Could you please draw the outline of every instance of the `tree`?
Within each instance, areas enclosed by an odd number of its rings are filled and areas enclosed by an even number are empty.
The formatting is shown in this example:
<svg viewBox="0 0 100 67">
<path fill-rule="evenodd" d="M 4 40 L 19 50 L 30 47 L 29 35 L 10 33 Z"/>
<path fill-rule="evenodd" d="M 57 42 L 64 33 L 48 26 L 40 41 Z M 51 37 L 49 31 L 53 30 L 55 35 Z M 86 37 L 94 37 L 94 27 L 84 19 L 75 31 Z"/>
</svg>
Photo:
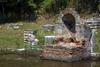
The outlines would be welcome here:
<svg viewBox="0 0 100 67">
<path fill-rule="evenodd" d="M 3 15 L 3 21 L 4 21 L 5 9 L 6 5 L 4 5 L 6 1 L 7 3 L 7 0 L 0 0 L 0 3 L 2 7 Z"/>
</svg>

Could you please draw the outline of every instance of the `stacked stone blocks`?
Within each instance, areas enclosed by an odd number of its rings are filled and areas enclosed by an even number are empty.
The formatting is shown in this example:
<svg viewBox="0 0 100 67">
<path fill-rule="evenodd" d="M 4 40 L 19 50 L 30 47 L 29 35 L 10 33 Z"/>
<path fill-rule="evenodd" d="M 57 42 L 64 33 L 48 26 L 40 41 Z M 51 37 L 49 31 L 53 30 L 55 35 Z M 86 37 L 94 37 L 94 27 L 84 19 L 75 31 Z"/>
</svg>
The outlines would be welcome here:
<svg viewBox="0 0 100 67">
<path fill-rule="evenodd" d="M 34 34 L 38 32 L 37 31 L 31 30 L 24 30 L 24 43 L 26 44 L 28 44 L 32 43 L 32 45 L 36 45 L 34 44 L 36 40 L 38 41 L 38 39 L 35 38 Z"/>
<path fill-rule="evenodd" d="M 90 57 L 91 53 L 91 51 L 83 47 L 67 47 L 55 46 L 50 45 L 46 46 L 42 46 L 42 51 L 41 58 L 44 59 L 54 60 L 65 61 L 72 62 L 81 60 L 88 59 Z"/>
</svg>

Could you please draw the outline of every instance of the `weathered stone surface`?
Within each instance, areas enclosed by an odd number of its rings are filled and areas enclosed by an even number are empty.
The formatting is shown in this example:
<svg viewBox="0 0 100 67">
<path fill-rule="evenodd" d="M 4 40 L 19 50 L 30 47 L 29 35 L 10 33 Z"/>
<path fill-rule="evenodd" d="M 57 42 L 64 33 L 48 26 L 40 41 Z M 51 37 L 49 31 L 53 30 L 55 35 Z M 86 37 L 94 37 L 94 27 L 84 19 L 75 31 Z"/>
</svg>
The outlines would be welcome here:
<svg viewBox="0 0 100 67">
<path fill-rule="evenodd" d="M 17 30 L 21 27 L 18 26 L 14 26 L 13 28 Z"/>
<path fill-rule="evenodd" d="M 56 20 L 55 27 L 55 39 L 60 38 L 64 37 L 63 38 L 65 39 L 74 37 L 74 39 L 75 37 L 77 41 L 81 41 L 84 40 L 88 42 L 88 40 L 89 42 L 91 37 L 92 31 L 90 28 L 91 27 L 86 26 L 85 24 L 81 24 L 81 20 L 80 20 L 79 16 L 75 10 L 76 9 L 71 9 L 73 8 L 69 9 L 66 9 L 60 13 L 60 14 L 57 21 Z M 86 45 L 86 46 L 90 46 L 88 45 L 90 44 Z"/>
<path fill-rule="evenodd" d="M 77 61 L 85 59 L 90 58 L 91 53 L 90 44 L 91 46 L 90 42 L 91 34 L 91 29 L 87 26 L 86 25 L 81 23 L 80 17 L 75 10 L 76 9 L 70 8 L 72 9 L 66 9 L 60 13 L 60 14 L 57 21 L 56 20 L 55 27 L 55 37 L 56 45 L 52 46 L 48 45 L 46 46 L 42 46 L 41 58 L 44 59 L 57 60 L 62 61 L 66 61 L 70 62 Z"/>
<path fill-rule="evenodd" d="M 39 40 L 35 38 L 34 34 L 37 33 L 37 30 L 24 30 L 24 44 L 27 44 L 31 46 L 31 47 L 37 45 L 37 44 Z M 29 46 L 29 48 L 30 48 L 30 47 Z"/>
<path fill-rule="evenodd" d="M 69 8 L 71 9 L 66 8 L 66 9 L 62 11 L 59 15 L 58 19 L 55 24 L 55 34 L 56 38 L 62 37 L 67 38 L 71 38 L 69 37 L 75 36 L 71 33 L 76 33 L 76 29 L 75 28 L 77 24 L 81 24 L 80 16 L 78 15 L 74 8 Z"/>
<path fill-rule="evenodd" d="M 12 25 L 10 24 L 5 24 L 5 28 L 8 29 L 12 29 Z"/>
<path fill-rule="evenodd" d="M 84 24 L 79 24 L 81 25 L 76 25 L 76 34 L 75 32 L 76 35 L 75 36 L 77 41 L 86 40 L 86 41 L 90 41 L 91 35 L 92 35 L 92 31 L 90 27 L 89 27 Z"/>
<path fill-rule="evenodd" d="M 46 46 L 47 44 L 51 44 L 55 43 L 55 36 L 45 36 L 45 42 Z"/>
<path fill-rule="evenodd" d="M 5 24 L 5 28 L 8 29 L 19 29 L 20 28 L 18 24 Z"/>
<path fill-rule="evenodd" d="M 46 25 L 42 25 L 42 30 L 54 31 L 54 25 L 48 24 Z"/>
<path fill-rule="evenodd" d="M 48 45 L 46 46 L 42 46 L 42 48 L 41 52 L 42 50 L 41 54 L 42 52 L 41 57 L 43 59 L 56 60 L 62 61 L 66 61 L 71 62 L 87 59 L 90 58 L 91 52 L 91 51 L 83 47 L 74 47 L 66 48 L 68 47 L 54 46 Z"/>
</svg>

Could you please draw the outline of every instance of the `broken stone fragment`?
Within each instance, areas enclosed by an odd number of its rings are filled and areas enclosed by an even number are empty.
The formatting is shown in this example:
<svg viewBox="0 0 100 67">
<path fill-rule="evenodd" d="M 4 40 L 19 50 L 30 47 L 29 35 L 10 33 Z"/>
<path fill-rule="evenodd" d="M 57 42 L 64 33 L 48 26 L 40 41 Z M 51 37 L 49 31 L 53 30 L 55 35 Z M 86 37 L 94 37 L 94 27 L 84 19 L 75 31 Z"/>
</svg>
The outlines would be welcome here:
<svg viewBox="0 0 100 67">
<path fill-rule="evenodd" d="M 76 47 L 76 44 L 71 42 L 70 44 L 69 42 L 69 46 L 73 46 Z"/>
</svg>

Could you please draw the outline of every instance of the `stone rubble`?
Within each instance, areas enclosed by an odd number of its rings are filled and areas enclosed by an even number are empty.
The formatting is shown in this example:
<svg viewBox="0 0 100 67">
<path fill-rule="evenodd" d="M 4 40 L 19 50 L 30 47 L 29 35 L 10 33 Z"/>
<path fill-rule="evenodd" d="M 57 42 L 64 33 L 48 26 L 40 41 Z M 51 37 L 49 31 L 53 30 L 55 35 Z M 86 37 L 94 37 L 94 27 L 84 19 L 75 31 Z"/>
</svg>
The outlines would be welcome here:
<svg viewBox="0 0 100 67">
<path fill-rule="evenodd" d="M 8 29 L 14 29 L 18 30 L 20 27 L 18 24 L 5 24 L 5 28 Z"/>
<path fill-rule="evenodd" d="M 24 30 L 24 43 L 30 45 L 30 43 L 32 47 L 33 46 L 38 45 L 36 44 L 40 41 L 39 40 L 35 38 L 34 34 L 37 33 L 37 30 Z"/>
</svg>

